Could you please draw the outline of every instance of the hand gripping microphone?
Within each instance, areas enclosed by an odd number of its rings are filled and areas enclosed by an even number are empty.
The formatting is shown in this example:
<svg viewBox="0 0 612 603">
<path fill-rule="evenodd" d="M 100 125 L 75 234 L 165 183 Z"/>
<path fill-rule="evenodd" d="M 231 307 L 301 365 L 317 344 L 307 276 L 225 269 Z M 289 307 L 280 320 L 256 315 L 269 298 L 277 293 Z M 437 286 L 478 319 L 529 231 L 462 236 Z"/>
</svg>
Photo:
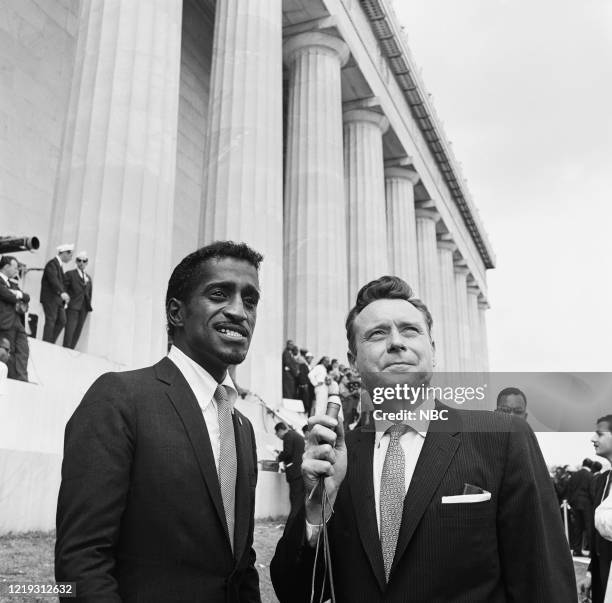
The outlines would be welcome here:
<svg viewBox="0 0 612 603">
<path fill-rule="evenodd" d="M 316 575 L 318 558 L 321 541 L 323 548 L 323 577 L 319 602 L 322 603 L 325 597 L 325 590 L 326 582 L 329 581 L 329 594 L 331 602 L 336 603 L 333 580 L 332 564 L 327 527 L 326 518 L 333 513 L 327 492 L 325 488 L 324 477 L 321 477 L 319 481 L 319 487 L 322 493 L 321 518 L 320 522 L 321 526 L 317 539 L 311 586 L 311 595 L 310 602 L 314 603 L 315 595 Z M 328 400 L 325 415 L 339 421 L 339 415 L 342 403 Z"/>
</svg>

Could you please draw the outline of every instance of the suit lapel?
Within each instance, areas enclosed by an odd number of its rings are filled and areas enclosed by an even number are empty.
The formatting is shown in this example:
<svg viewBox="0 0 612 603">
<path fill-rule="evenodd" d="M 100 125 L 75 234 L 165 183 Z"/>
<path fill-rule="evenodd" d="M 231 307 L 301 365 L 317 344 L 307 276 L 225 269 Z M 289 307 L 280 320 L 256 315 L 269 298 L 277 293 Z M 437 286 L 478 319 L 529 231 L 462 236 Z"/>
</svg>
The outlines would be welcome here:
<svg viewBox="0 0 612 603">
<path fill-rule="evenodd" d="M 237 562 L 241 558 L 247 542 L 251 503 L 248 459 L 252 449 L 249 430 L 245 420 L 238 410 L 234 410 L 233 418 L 237 453 L 237 477 L 235 501 L 234 549 L 234 557 Z"/>
<path fill-rule="evenodd" d="M 460 444 L 459 438 L 454 434 L 438 431 L 429 431 L 426 436 L 408 491 L 404 500 L 403 515 L 394 560 L 391 572 L 395 568 L 401 558 L 432 498 L 448 468 Z"/>
<path fill-rule="evenodd" d="M 375 431 L 360 431 L 356 436 L 356 440 L 350 449 L 349 468 L 349 485 L 360 538 L 381 591 L 385 591 L 386 583 L 384 565 L 377 524 L 373 480 L 373 457 L 375 438 Z"/>
<path fill-rule="evenodd" d="M 167 358 L 163 358 L 155 367 L 158 378 L 169 385 L 167 394 L 176 411 L 180 417 L 192 446 L 203 478 L 208 489 L 219 519 L 227 535 L 227 529 L 221 494 L 215 462 L 210 439 L 201 409 L 194 394 L 176 365 Z"/>
</svg>

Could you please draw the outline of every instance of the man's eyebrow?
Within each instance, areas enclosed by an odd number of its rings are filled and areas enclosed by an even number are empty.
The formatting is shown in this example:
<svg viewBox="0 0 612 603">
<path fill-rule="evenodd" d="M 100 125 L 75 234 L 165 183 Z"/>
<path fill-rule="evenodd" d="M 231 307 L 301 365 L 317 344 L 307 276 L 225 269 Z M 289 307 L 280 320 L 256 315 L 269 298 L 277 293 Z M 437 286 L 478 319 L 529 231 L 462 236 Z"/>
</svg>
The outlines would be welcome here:
<svg viewBox="0 0 612 603">
<path fill-rule="evenodd" d="M 260 290 L 256 287 L 252 285 L 246 285 L 248 286 L 244 287 L 243 291 L 248 294 L 253 294 L 257 296 L 258 298 L 262 295 L 261 294 Z"/>
<path fill-rule="evenodd" d="M 415 328 L 419 330 L 423 330 L 423 326 L 420 323 L 416 322 L 408 321 L 403 321 L 398 324 L 398 327 L 402 328 L 405 327 L 411 327 Z"/>
<path fill-rule="evenodd" d="M 388 329 L 389 325 L 388 321 L 384 322 L 379 322 L 366 329 L 363 333 L 364 337 L 369 335 L 374 331 L 378 329 Z"/>
</svg>

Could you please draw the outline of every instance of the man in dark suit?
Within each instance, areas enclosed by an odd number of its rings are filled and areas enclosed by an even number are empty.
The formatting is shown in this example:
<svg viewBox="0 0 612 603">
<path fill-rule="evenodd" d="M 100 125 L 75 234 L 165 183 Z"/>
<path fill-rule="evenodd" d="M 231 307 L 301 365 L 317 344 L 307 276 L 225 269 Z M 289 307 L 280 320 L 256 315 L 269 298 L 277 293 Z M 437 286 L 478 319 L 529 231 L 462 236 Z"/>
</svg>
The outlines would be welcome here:
<svg viewBox="0 0 612 603">
<path fill-rule="evenodd" d="M 92 281 L 91 277 L 86 270 L 89 260 L 86 252 L 81 250 L 76 257 L 76 262 L 77 268 L 66 272 L 64 278 L 65 288 L 70 300 L 66 309 L 66 323 L 64 335 L 63 346 L 74 349 L 78 341 L 88 313 L 92 311 Z"/>
<path fill-rule="evenodd" d="M 45 321 L 43 333 L 43 340 L 54 344 L 66 323 L 65 307 L 71 299 L 65 289 L 64 274 L 62 265 L 68 263 L 71 259 L 74 248 L 73 244 L 63 244 L 57 247 L 57 255 L 46 263 L 44 270 L 41 283 L 40 302 L 42 303 L 45 316 Z"/>
<path fill-rule="evenodd" d="M 585 580 L 580 585 L 582 591 L 591 595 L 593 603 L 603 603 L 604 599 L 612 561 L 612 541 L 603 538 L 596 529 L 591 518 L 591 537 L 590 562 Z M 612 463 L 612 415 L 607 415 L 598 419 L 595 433 L 591 439 L 595 449 L 596 454 Z M 596 476 L 591 485 L 591 507 L 594 511 L 610 493 L 611 481 L 611 472 L 609 470 Z"/>
<path fill-rule="evenodd" d="M 299 372 L 298 363 L 296 357 L 297 351 L 297 347 L 291 340 L 287 340 L 286 347 L 282 354 L 282 366 L 283 370 L 282 377 L 282 388 L 283 398 L 294 399 L 298 398 L 297 387 L 297 379 Z"/>
<path fill-rule="evenodd" d="M 253 545 L 255 490 L 257 475 L 255 436 L 250 421 L 232 406 L 238 396 L 227 368 L 245 360 L 255 325 L 259 298 L 258 269 L 262 256 L 245 245 L 222 240 L 188 255 L 174 270 L 169 280 L 166 304 L 168 328 L 173 344 L 168 356 L 150 368 L 104 375 L 93 384 L 67 425 L 58 507 L 55 569 L 57 581 L 76 582 L 77 601 L 116 601 L 236 603 L 261 601 Z"/>
<path fill-rule="evenodd" d="M 570 547 L 574 556 L 582 556 L 583 538 L 587 549 L 590 549 L 590 540 L 593 527 L 592 523 L 593 511 L 591 501 L 591 491 L 593 476 L 590 469 L 592 461 L 587 458 L 582 461 L 582 467 L 577 471 L 572 474 L 568 482 L 566 496 L 571 509 L 572 520 L 570 534 Z"/>
<path fill-rule="evenodd" d="M 296 513 L 303 502 L 304 494 L 304 488 L 301 471 L 302 458 L 305 445 L 304 438 L 293 429 L 290 430 L 285 423 L 279 422 L 275 427 L 276 436 L 283 441 L 283 449 L 278 455 L 277 460 L 285 463 L 285 473 L 290 492 L 290 519 Z"/>
<path fill-rule="evenodd" d="M 18 263 L 15 257 L 9 256 L 3 256 L 0 260 L 0 338 L 6 338 L 10 341 L 11 354 L 8 360 L 8 378 L 28 381 L 27 369 L 29 353 L 29 347 L 24 325 L 21 318 L 22 314 L 18 313 L 18 303 L 28 304 L 30 298 L 28 294 L 21 291 L 12 279 L 18 274 Z"/>
<path fill-rule="evenodd" d="M 446 410 L 446 420 L 394 422 L 388 414 L 373 411 L 376 431 L 354 430 L 345 439 L 342 424 L 328 416 L 313 416 L 302 467 L 306 493 L 305 505 L 287 525 L 271 565 L 272 582 L 281 603 L 309 601 L 316 542 L 322 518 L 321 476 L 334 513 L 326 516 L 335 592 L 337 602 L 486 603 L 518 602 L 575 603 L 577 595 L 573 567 L 549 475 L 533 432 L 525 421 L 504 414 L 486 411 L 463 412 L 444 407 L 429 395 L 419 401 L 418 411 Z M 396 277 L 383 277 L 363 287 L 346 321 L 350 364 L 358 370 L 367 388 L 370 378 L 400 379 L 412 387 L 429 386 L 434 362 L 434 347 L 431 337 L 432 318 L 424 304 L 414 297 L 408 284 Z M 321 586 L 322 567 L 318 566 L 315 598 Z M 390 402 L 393 411 L 404 411 L 394 402 Z"/>
</svg>

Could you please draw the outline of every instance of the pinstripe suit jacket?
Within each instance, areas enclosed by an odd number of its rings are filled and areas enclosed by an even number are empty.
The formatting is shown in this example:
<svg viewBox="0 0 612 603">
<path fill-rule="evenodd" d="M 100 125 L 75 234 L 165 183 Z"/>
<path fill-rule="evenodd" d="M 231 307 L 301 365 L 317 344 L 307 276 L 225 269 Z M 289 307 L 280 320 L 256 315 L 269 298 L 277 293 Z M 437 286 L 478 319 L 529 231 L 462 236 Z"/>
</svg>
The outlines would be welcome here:
<svg viewBox="0 0 612 603">
<path fill-rule="evenodd" d="M 552 483 L 533 432 L 524 420 L 497 413 L 482 411 L 450 411 L 450 418 L 443 431 L 431 424 L 404 502 L 403 517 L 389 583 L 385 582 L 384 567 L 375 514 L 372 466 L 375 433 L 358 431 L 347 434 L 348 470 L 337 496 L 334 514 L 328 523 L 331 545 L 336 601 L 350 603 L 404 602 L 417 603 L 499 603 L 506 602 L 571 603 L 576 601 L 576 588 L 572 561 L 564 535 Z M 309 601 L 314 552 L 305 542 L 305 517 L 303 509 L 286 527 L 271 566 L 272 581 L 281 603 Z M 492 492 L 491 500 L 481 503 L 441 505 L 442 496 L 462 494 L 465 482 Z"/>
</svg>

